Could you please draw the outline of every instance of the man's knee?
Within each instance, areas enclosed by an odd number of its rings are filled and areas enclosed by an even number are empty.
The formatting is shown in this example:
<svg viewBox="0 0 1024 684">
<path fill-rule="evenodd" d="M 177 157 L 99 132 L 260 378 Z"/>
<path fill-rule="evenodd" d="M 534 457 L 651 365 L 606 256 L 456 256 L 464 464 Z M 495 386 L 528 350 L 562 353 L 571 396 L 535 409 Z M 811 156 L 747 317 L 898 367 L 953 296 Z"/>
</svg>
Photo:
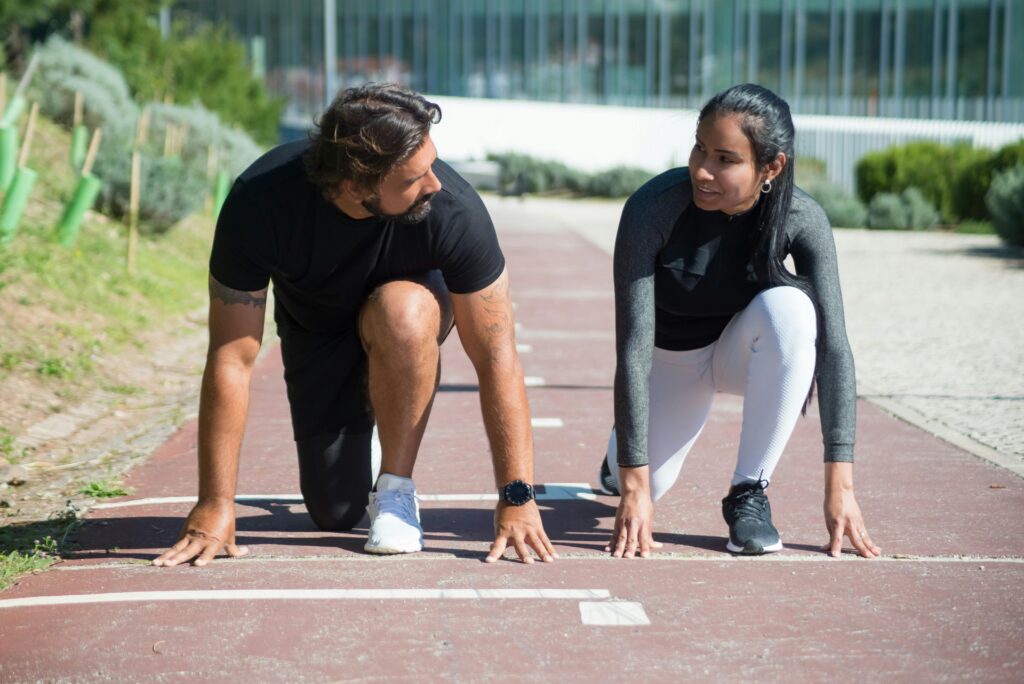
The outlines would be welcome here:
<svg viewBox="0 0 1024 684">
<path fill-rule="evenodd" d="M 318 528 L 324 531 L 337 532 L 352 530 L 363 518 L 368 501 L 368 493 L 360 498 L 344 500 L 326 500 L 313 497 L 305 497 L 307 510 L 311 518 Z"/>
<path fill-rule="evenodd" d="M 420 283 L 409 281 L 393 281 L 380 286 L 370 296 L 364 306 L 360 321 L 360 334 L 364 345 L 369 351 L 375 347 L 390 348 L 413 348 L 436 345 L 441 333 L 443 313 L 438 295 Z"/>
</svg>

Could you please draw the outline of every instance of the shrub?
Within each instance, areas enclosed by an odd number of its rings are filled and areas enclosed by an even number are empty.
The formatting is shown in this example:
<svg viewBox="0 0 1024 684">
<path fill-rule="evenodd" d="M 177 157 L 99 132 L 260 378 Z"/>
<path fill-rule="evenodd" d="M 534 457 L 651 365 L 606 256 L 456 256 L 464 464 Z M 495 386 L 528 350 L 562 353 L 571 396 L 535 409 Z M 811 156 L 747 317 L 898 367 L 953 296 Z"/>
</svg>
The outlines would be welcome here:
<svg viewBox="0 0 1024 684">
<path fill-rule="evenodd" d="M 952 198 L 952 189 L 956 172 L 964 158 L 974 158 L 974 151 L 965 142 L 950 146 L 930 141 L 916 141 L 869 154 L 857 162 L 856 173 L 858 193 L 863 201 L 868 202 L 879 192 L 898 193 L 915 186 L 932 205 L 938 207 L 943 218 L 952 223 L 956 215 Z"/>
<path fill-rule="evenodd" d="M 962 160 L 956 172 L 952 190 L 952 198 L 953 212 L 957 218 L 980 220 L 987 218 L 984 197 L 991 182 L 993 170 L 993 162 L 994 153 L 989 150 L 980 149 L 974 150 L 970 158 Z"/>
<path fill-rule="evenodd" d="M 817 201 L 825 212 L 832 227 L 859 228 L 866 226 L 868 210 L 861 201 L 845 192 L 842 188 L 824 181 L 819 181 L 810 184 L 802 189 Z"/>
<path fill-rule="evenodd" d="M 165 232 L 180 220 L 199 210 L 202 206 L 208 190 L 205 168 L 200 171 L 177 157 L 166 158 L 147 150 L 141 153 L 140 166 L 140 181 L 141 187 L 139 213 L 141 231 L 157 233 Z M 104 180 L 104 188 L 101 194 L 102 210 L 116 218 L 123 218 L 128 214 L 129 203 L 131 164 L 131 149 L 129 143 L 98 157 L 95 171 L 96 175 Z"/>
<path fill-rule="evenodd" d="M 1019 246 L 1024 246 L 1024 165 L 1018 165 L 1013 168 L 996 175 L 986 196 L 986 203 L 993 220 L 996 231 L 1005 242 Z"/>
<path fill-rule="evenodd" d="M 224 126 L 216 115 L 196 104 L 188 107 L 155 103 L 147 106 L 150 113 L 150 126 L 147 144 L 141 149 L 141 172 L 140 219 L 143 229 L 152 232 L 164 232 L 180 220 L 201 208 L 209 190 L 208 163 L 209 146 L 214 145 L 218 155 L 218 167 L 236 175 L 257 158 L 262 150 L 245 134 Z M 135 133 L 106 148 L 97 160 L 96 175 L 105 181 L 102 206 L 110 215 L 121 218 L 127 214 L 129 202 L 131 146 Z M 165 134 L 171 124 L 188 126 L 185 141 L 179 156 L 167 158 L 163 156 Z"/>
<path fill-rule="evenodd" d="M 502 187 L 522 186 L 517 188 L 525 192 L 538 193 L 557 191 L 584 192 L 586 175 L 560 162 L 537 159 L 531 156 L 514 153 L 489 154 L 487 159 L 499 163 L 499 182 Z"/>
<path fill-rule="evenodd" d="M 867 222 L 870 229 L 896 230 L 922 230 L 934 227 L 938 222 L 939 214 L 918 189 L 911 187 L 899 194 L 893 193 L 877 193 L 869 204 Z"/>
<path fill-rule="evenodd" d="M 150 145 L 154 154 L 162 153 L 164 137 L 170 124 L 186 126 L 186 138 L 181 154 L 182 160 L 205 176 L 210 145 L 216 149 L 219 168 L 226 170 L 234 176 L 238 175 L 262 153 L 261 148 L 244 132 L 225 126 L 217 115 L 197 103 L 187 106 L 153 103 L 148 106 L 151 118 Z"/>
<path fill-rule="evenodd" d="M 232 37 L 226 27 L 202 24 L 193 35 L 185 35 L 184 25 L 175 25 L 170 39 L 163 39 L 145 7 L 126 4 L 119 10 L 102 13 L 92 20 L 89 36 L 89 45 L 124 71 L 127 82 L 138 100 L 150 100 L 170 93 L 177 102 L 190 103 L 197 100 L 228 123 L 241 125 L 253 136 L 265 144 L 275 143 L 285 99 L 270 97 L 260 79 L 255 77 L 247 64 L 244 45 Z"/>
<path fill-rule="evenodd" d="M 42 114 L 67 126 L 72 123 L 75 93 L 82 92 L 85 123 L 93 128 L 102 127 L 104 136 L 109 139 L 130 135 L 138 115 L 138 107 L 132 99 L 126 81 L 120 72 L 91 53 L 67 42 L 57 36 L 53 36 L 38 50 L 39 60 L 38 67 L 30 88 L 31 97 L 39 102 Z"/>
<path fill-rule="evenodd" d="M 209 188 L 207 166 L 209 145 L 218 150 L 218 167 L 236 176 L 259 155 L 261 150 L 247 134 L 224 125 L 218 116 L 199 105 L 181 106 L 152 103 L 147 105 L 151 118 L 148 142 L 141 152 L 140 228 L 152 232 L 164 232 L 179 220 L 201 208 Z M 33 82 L 33 92 L 39 97 L 44 114 L 67 124 L 71 123 L 75 91 L 83 92 L 86 123 L 103 128 L 102 141 L 93 171 L 104 183 L 100 204 L 101 210 L 116 218 L 123 218 L 128 212 L 131 170 L 131 152 L 140 113 L 120 72 L 87 51 L 52 37 L 40 51 L 39 71 Z M 186 124 L 188 132 L 179 158 L 163 158 L 163 144 L 168 124 Z"/>
<path fill-rule="evenodd" d="M 985 201 L 985 197 L 993 178 L 999 173 L 1024 163 L 1024 138 L 1016 142 L 1005 145 L 997 151 L 976 150 L 974 156 L 966 161 L 958 168 L 953 190 L 953 208 L 957 217 L 982 220 L 990 218 Z"/>
<path fill-rule="evenodd" d="M 895 158 L 890 149 L 866 153 L 857 163 L 855 167 L 855 173 L 857 192 L 862 202 L 869 203 L 878 193 L 890 193 L 895 190 L 894 181 L 896 175 Z"/>
<path fill-rule="evenodd" d="M 595 174 L 588 179 L 585 185 L 585 191 L 588 195 L 608 197 L 622 197 L 630 195 L 655 175 L 650 172 L 639 168 L 620 166 Z"/>
<path fill-rule="evenodd" d="M 899 196 L 907 209 L 907 228 L 911 230 L 925 230 L 933 228 L 939 223 L 939 213 L 935 208 L 916 187 L 909 187 Z"/>
<path fill-rule="evenodd" d="M 897 193 L 876 193 L 868 205 L 868 227 L 873 229 L 890 230 L 898 230 L 905 229 L 907 222 L 907 209 Z"/>
</svg>

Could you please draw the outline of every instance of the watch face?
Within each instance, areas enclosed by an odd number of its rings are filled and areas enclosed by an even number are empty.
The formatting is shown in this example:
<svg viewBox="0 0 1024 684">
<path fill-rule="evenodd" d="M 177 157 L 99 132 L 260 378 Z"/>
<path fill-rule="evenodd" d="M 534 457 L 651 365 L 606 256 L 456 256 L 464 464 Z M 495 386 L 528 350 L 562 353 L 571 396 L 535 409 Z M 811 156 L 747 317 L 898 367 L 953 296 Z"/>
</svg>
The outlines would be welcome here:
<svg viewBox="0 0 1024 684">
<path fill-rule="evenodd" d="M 519 506 L 526 503 L 534 498 L 533 487 L 522 480 L 516 480 L 506 485 L 503 491 L 505 501 L 513 505 Z"/>
</svg>

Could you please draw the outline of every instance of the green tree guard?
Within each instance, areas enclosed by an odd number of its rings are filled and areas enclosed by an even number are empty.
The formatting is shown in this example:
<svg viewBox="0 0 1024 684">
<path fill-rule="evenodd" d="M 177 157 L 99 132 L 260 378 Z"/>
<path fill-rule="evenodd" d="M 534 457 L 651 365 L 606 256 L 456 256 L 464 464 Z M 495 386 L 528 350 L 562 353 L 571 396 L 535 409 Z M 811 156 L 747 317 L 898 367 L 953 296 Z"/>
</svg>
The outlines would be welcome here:
<svg viewBox="0 0 1024 684">
<path fill-rule="evenodd" d="M 73 196 L 66 206 L 62 216 L 57 225 L 56 230 L 59 243 L 64 247 L 68 248 L 74 245 L 78 237 L 85 214 L 93 205 L 102 186 L 102 182 L 90 174 L 81 175 Z"/>
<path fill-rule="evenodd" d="M 17 130 L 12 126 L 0 127 L 0 192 L 6 192 L 14 178 L 17 170 L 17 158 L 19 150 Z"/>
<path fill-rule="evenodd" d="M 36 172 L 26 167 L 19 167 L 0 208 L 0 246 L 6 246 L 13 240 L 25 207 L 38 176 Z"/>
<path fill-rule="evenodd" d="M 0 120 L 0 127 L 4 127 L 13 126 L 27 105 L 27 102 L 23 96 L 19 95 L 14 95 L 8 104 Z"/>
<path fill-rule="evenodd" d="M 216 182 L 214 196 L 213 217 L 217 218 L 230 189 L 231 181 L 231 177 L 227 171 L 218 171 L 216 178 Z"/>
<path fill-rule="evenodd" d="M 72 133 L 71 144 L 70 161 L 72 166 L 76 171 L 80 170 L 87 154 L 88 140 L 89 136 L 87 127 L 81 124 L 74 127 Z"/>
</svg>

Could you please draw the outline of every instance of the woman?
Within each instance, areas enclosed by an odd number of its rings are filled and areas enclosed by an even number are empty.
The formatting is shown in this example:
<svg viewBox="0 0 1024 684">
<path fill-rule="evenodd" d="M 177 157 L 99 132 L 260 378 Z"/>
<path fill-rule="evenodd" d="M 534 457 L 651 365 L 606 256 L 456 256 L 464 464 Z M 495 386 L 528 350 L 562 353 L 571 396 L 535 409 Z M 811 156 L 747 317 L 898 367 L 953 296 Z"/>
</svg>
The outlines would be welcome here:
<svg viewBox="0 0 1024 684">
<path fill-rule="evenodd" d="M 839 555 L 846 534 L 862 557 L 877 557 L 881 550 L 870 540 L 853 493 L 852 470 L 855 423 L 855 368 L 846 335 L 832 232 L 823 210 L 793 184 L 794 130 L 788 104 L 766 88 L 747 83 L 715 95 L 701 110 L 688 168 L 670 170 L 649 181 L 631 197 L 624 208 L 616 240 L 614 267 L 616 302 L 617 368 L 615 380 L 615 423 L 600 477 L 604 491 L 621 495 L 609 550 L 617 557 L 647 556 L 653 546 L 653 504 L 675 483 L 686 455 L 704 426 L 716 390 L 744 396 L 744 409 L 737 467 L 721 509 L 729 527 L 729 551 L 755 555 L 782 549 L 764 490 L 817 379 L 825 461 L 825 515 L 832 555 Z M 794 257 L 796 277 L 782 266 L 787 253 Z"/>
</svg>

